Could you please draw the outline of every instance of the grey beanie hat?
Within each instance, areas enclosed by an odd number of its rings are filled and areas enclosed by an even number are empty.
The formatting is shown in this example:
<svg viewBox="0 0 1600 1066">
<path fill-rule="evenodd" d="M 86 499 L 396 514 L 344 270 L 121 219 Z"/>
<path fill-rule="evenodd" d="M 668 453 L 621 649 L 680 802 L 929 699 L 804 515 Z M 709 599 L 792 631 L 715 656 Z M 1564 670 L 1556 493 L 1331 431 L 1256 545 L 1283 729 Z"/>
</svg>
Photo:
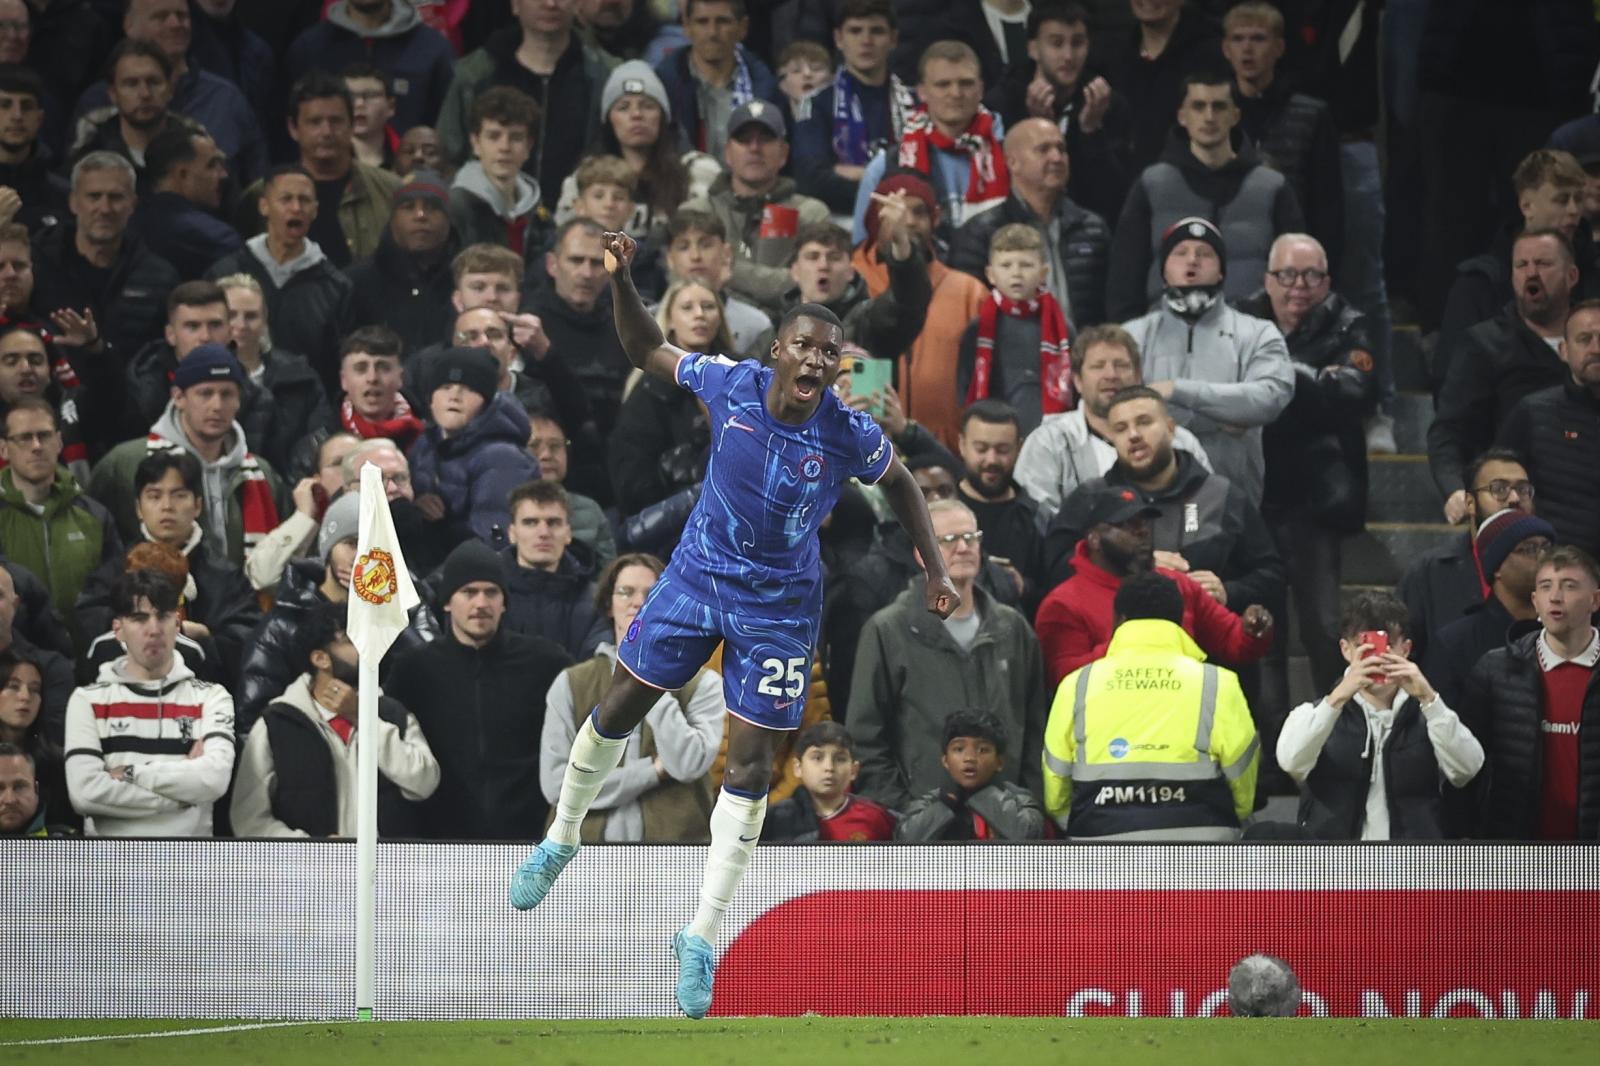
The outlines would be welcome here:
<svg viewBox="0 0 1600 1066">
<path fill-rule="evenodd" d="M 664 85 L 653 69 L 642 60 L 630 60 L 619 65 L 612 71 L 603 88 L 601 100 L 601 120 L 605 121 L 611 109 L 626 94 L 640 94 L 650 97 L 663 109 L 665 122 L 672 121 L 672 108 Z"/>
<path fill-rule="evenodd" d="M 345 492 L 330 504 L 324 514 L 317 538 L 318 556 L 326 567 L 332 549 L 342 540 L 358 538 L 360 510 L 360 491 Z"/>
</svg>

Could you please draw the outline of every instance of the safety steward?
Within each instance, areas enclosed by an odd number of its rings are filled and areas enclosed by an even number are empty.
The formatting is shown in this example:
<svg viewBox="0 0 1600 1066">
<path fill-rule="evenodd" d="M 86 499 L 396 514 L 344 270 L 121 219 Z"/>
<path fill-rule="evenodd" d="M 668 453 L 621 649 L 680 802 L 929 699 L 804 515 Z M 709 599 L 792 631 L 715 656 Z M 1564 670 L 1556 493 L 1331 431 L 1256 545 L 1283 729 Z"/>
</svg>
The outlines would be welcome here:
<svg viewBox="0 0 1600 1066">
<path fill-rule="evenodd" d="M 1046 729 L 1044 759 L 1044 807 L 1069 837 L 1100 840 L 1228 841 L 1239 838 L 1242 821 L 1252 812 L 1260 743 L 1236 674 L 1203 661 L 1205 655 L 1181 627 L 1184 603 L 1177 585 L 1162 575 L 1148 572 L 1124 579 L 1114 599 L 1114 632 L 1105 656 L 1068 675 L 1059 687 Z"/>
</svg>

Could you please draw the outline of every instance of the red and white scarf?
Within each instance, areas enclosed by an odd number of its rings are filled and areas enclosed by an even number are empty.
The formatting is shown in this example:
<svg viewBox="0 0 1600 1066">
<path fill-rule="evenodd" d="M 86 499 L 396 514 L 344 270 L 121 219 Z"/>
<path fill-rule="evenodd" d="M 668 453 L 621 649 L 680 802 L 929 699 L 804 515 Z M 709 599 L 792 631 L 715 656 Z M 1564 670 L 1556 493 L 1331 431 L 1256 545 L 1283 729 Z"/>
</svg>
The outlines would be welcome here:
<svg viewBox="0 0 1600 1066">
<path fill-rule="evenodd" d="M 1042 290 L 1034 299 L 1023 301 L 1010 300 L 997 290 L 982 304 L 979 312 L 975 362 L 965 401 L 969 404 L 990 395 L 997 325 L 1001 314 L 1019 318 L 1038 318 L 1040 325 L 1040 358 L 1041 414 L 1054 414 L 1070 410 L 1076 405 L 1071 379 L 1071 350 L 1068 326 L 1059 304 L 1050 292 Z"/>
<path fill-rule="evenodd" d="M 960 137 L 953 138 L 938 129 L 924 107 L 919 107 L 908 117 L 900 144 L 899 165 L 932 176 L 932 153 L 935 149 L 965 155 L 969 158 L 969 178 L 963 199 L 970 204 L 1002 199 L 1009 194 L 1009 176 L 1003 151 L 995 135 L 996 116 L 981 104 L 977 114 Z"/>
<path fill-rule="evenodd" d="M 270 487 L 259 461 L 252 453 L 246 451 L 241 464 L 242 481 L 236 492 L 241 511 L 244 550 L 248 553 L 263 537 L 279 525 L 280 520 Z M 184 452 L 182 445 L 151 433 L 147 438 L 147 453 L 162 451 Z"/>
<path fill-rule="evenodd" d="M 424 423 L 412 413 L 410 406 L 403 396 L 397 395 L 393 416 L 386 419 L 367 419 L 356 412 L 348 396 L 343 399 L 340 410 L 340 422 L 343 427 L 364 439 L 387 438 L 393 441 L 402 452 L 408 451 L 410 446 L 425 429 Z"/>
</svg>

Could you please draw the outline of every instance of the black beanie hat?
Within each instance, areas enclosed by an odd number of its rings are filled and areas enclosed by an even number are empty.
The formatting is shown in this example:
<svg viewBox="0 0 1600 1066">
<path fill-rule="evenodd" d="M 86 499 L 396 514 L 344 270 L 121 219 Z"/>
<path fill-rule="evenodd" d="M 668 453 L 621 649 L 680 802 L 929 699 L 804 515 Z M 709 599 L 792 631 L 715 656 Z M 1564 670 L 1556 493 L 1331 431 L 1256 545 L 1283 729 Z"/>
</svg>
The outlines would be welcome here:
<svg viewBox="0 0 1600 1066">
<path fill-rule="evenodd" d="M 485 348 L 453 347 L 436 353 L 428 358 L 424 374 L 425 391 L 424 401 L 428 400 L 437 389 L 452 383 L 459 383 L 483 396 L 486 404 L 492 401 L 497 392 L 501 373 L 500 362 Z"/>
<path fill-rule="evenodd" d="M 435 590 L 441 607 L 465 584 L 483 581 L 493 582 L 506 592 L 507 576 L 503 561 L 499 554 L 479 540 L 471 539 L 462 543 L 451 552 L 442 565 L 435 580 Z"/>
<path fill-rule="evenodd" d="M 1162 234 L 1158 272 L 1163 268 L 1170 255 L 1179 243 L 1188 240 L 1200 240 L 1210 245 L 1219 257 L 1224 276 L 1227 268 L 1227 255 L 1225 243 L 1219 229 L 1210 220 L 1197 216 L 1189 216 L 1174 223 Z"/>
</svg>

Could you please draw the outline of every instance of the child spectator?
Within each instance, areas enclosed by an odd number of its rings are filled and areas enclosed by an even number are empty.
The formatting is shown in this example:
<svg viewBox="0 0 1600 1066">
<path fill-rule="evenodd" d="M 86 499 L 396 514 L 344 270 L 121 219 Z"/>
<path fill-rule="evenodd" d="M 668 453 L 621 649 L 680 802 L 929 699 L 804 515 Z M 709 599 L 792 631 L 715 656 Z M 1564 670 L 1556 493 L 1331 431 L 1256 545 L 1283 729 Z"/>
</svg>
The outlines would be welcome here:
<svg viewBox="0 0 1600 1066">
<path fill-rule="evenodd" d="M 894 838 L 895 814 L 877 803 L 849 792 L 860 770 L 849 732 L 838 722 L 822 721 L 804 730 L 797 739 L 791 765 L 802 786 L 793 796 L 770 809 L 762 830 L 763 841 L 828 842 L 888 841 Z"/>
<path fill-rule="evenodd" d="M 779 88 L 798 115 L 805 100 L 833 78 L 834 71 L 831 56 L 826 48 L 813 40 L 796 40 L 785 48 L 778 56 L 777 68 Z"/>
<path fill-rule="evenodd" d="M 662 261 L 660 243 L 648 240 L 637 228 L 641 221 L 637 199 L 638 173 L 622 157 L 611 155 L 590 156 L 577 168 L 574 177 L 578 192 L 572 205 L 573 217 L 586 217 L 601 225 L 606 231 L 626 231 L 639 242 L 633 266 L 634 280 L 642 293 L 660 293 L 666 288 L 665 269 Z"/>
<path fill-rule="evenodd" d="M 1004 400 L 1017 410 L 1024 435 L 1038 426 L 1043 416 L 1068 411 L 1076 405 L 1071 382 L 1070 340 L 1064 312 L 1047 287 L 1049 268 L 1042 234 L 1030 224 L 1014 223 L 999 228 L 991 239 L 986 275 L 993 289 L 963 336 L 957 374 L 957 401 L 964 406 L 989 397 Z"/>
<path fill-rule="evenodd" d="M 896 838 L 905 842 L 1019 840 L 1037 840 L 1046 837 L 1046 821 L 1038 800 L 1024 787 L 994 778 L 1004 764 L 1005 729 L 994 715 L 977 709 L 953 712 L 945 721 L 943 765 L 949 777 L 944 784 L 913 800 L 896 828 Z"/>
<path fill-rule="evenodd" d="M 502 86 L 488 90 L 474 101 L 470 114 L 469 141 L 474 159 L 462 166 L 451 187 L 449 209 L 454 230 L 464 246 L 481 242 L 503 245 L 525 257 L 529 251 L 541 250 L 544 243 L 537 232 L 545 220 L 539 208 L 539 186 L 521 170 L 533 151 L 534 133 L 539 120 L 539 104 L 518 89 Z"/>
</svg>

